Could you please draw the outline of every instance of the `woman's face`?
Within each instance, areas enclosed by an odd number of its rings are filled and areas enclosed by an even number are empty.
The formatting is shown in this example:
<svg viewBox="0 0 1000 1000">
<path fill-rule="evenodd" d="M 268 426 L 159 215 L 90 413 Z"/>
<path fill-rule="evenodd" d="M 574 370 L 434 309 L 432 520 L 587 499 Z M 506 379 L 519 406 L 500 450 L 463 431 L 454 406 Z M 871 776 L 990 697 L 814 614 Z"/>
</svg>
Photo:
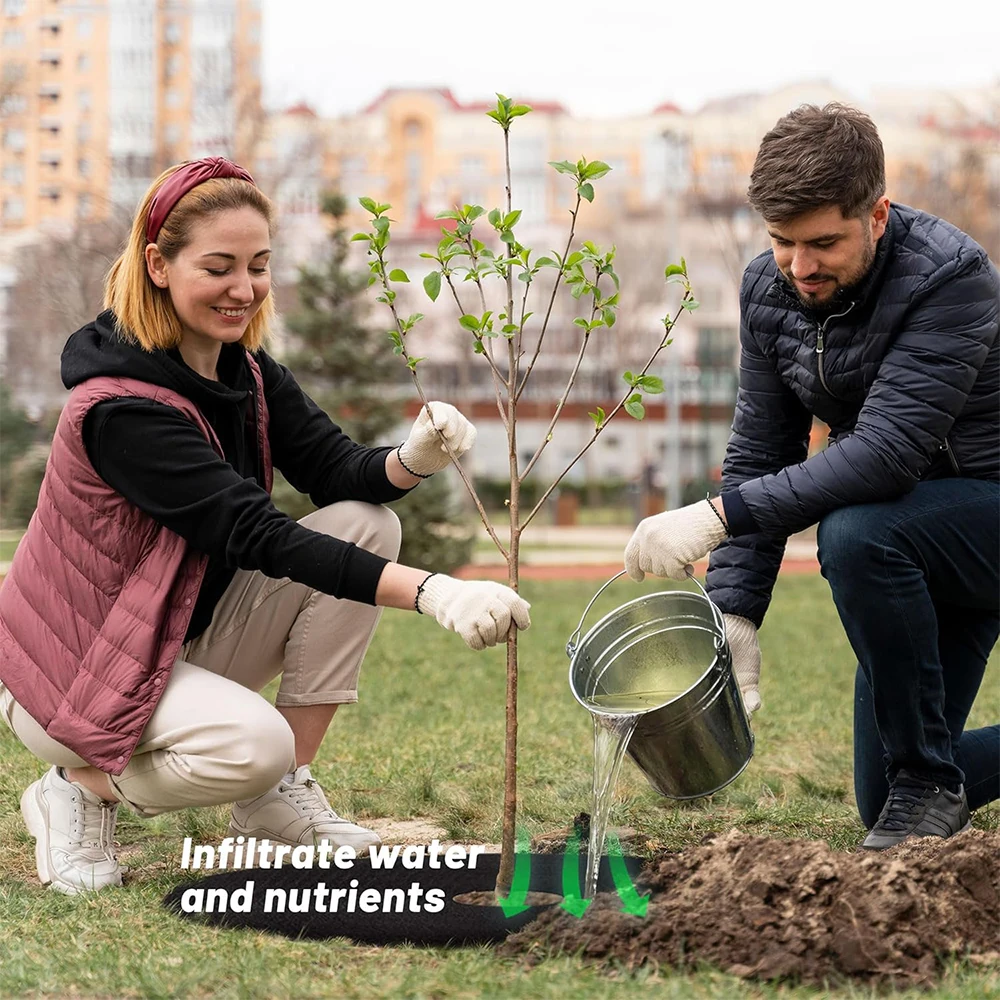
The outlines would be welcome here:
<svg viewBox="0 0 1000 1000">
<path fill-rule="evenodd" d="M 167 288 L 187 341 L 229 343 L 238 342 L 271 289 L 269 235 L 267 221 L 252 207 L 243 207 L 219 212 L 196 223 L 192 229 L 190 242 L 172 262 L 164 260 L 155 244 L 148 245 L 146 256 L 150 277 L 158 286 Z"/>
</svg>

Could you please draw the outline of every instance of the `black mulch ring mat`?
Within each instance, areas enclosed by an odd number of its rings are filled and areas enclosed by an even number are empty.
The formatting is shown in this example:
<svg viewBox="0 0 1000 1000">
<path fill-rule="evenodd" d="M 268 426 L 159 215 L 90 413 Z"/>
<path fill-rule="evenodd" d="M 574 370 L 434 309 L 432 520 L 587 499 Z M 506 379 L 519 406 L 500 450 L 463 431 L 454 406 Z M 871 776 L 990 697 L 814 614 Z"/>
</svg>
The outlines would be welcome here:
<svg viewBox="0 0 1000 1000">
<path fill-rule="evenodd" d="M 475 868 L 372 869 L 367 858 L 359 858 L 350 869 L 296 869 L 290 867 L 229 871 L 178 885 L 164 898 L 164 904 L 182 917 L 215 926 L 263 930 L 295 938 L 326 939 L 340 936 L 363 944 L 467 945 L 499 942 L 534 920 L 545 907 L 534 906 L 508 919 L 499 906 L 477 906 L 454 902 L 454 897 L 471 891 L 492 891 L 499 868 L 499 854 L 480 854 Z M 180 906 L 186 889 L 225 889 L 229 894 L 254 882 L 251 894 L 251 903 L 249 912 L 185 913 Z M 564 856 L 552 854 L 532 854 L 529 891 L 562 894 Z M 268 889 L 284 889 L 292 900 L 308 900 L 307 912 L 263 912 Z M 340 897 L 337 912 L 316 912 L 333 906 L 328 895 L 318 907 L 313 890 L 321 883 L 328 889 L 356 890 L 354 912 L 344 912 L 349 897 Z M 365 889 L 378 889 L 380 899 L 391 901 L 390 912 L 365 912 L 356 904 Z M 443 890 L 443 907 L 438 913 L 424 910 L 426 894 L 430 889 Z M 423 895 L 405 898 L 401 912 L 397 912 L 399 895 L 385 897 L 386 890 L 395 889 L 408 893 L 415 882 L 423 889 Z M 598 891 L 615 891 L 607 858 L 602 858 Z M 644 859 L 626 857 L 626 867 L 634 879 L 642 867 Z M 586 856 L 578 858 L 581 885 Z M 419 913 L 409 910 L 412 898 L 418 899 Z"/>
</svg>

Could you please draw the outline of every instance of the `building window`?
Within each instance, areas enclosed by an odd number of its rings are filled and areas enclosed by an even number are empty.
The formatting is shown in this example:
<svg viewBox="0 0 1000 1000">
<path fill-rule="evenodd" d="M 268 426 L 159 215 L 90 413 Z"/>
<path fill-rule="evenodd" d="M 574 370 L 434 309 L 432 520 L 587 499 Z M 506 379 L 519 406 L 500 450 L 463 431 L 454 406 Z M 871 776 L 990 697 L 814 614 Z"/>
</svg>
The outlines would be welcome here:
<svg viewBox="0 0 1000 1000">
<path fill-rule="evenodd" d="M 77 172 L 82 177 L 89 177 L 91 174 L 91 164 L 89 160 L 85 158 L 80 158 L 77 162 Z"/>
<path fill-rule="evenodd" d="M 24 65 L 20 63 L 6 62 L 3 67 L 2 78 L 4 84 L 9 85 L 16 85 L 24 80 L 26 74 Z"/>
<path fill-rule="evenodd" d="M 19 163 L 9 163 L 4 166 L 2 175 L 5 182 L 13 186 L 19 186 L 24 183 L 25 173 L 23 165 Z"/>
<path fill-rule="evenodd" d="M 84 111 L 90 110 L 92 102 L 91 99 L 91 93 L 89 89 L 81 88 L 77 93 L 77 103 L 79 108 Z"/>
<path fill-rule="evenodd" d="M 27 108 L 27 100 L 26 96 L 19 94 L 12 94 L 0 99 L 0 116 L 6 116 L 24 113 Z"/>
<path fill-rule="evenodd" d="M 15 151 L 23 151 L 26 145 L 26 141 L 24 129 L 20 128 L 13 128 L 4 130 L 3 137 L 3 147 Z"/>
<path fill-rule="evenodd" d="M 92 136 L 92 124 L 88 121 L 83 121 L 78 124 L 76 134 L 79 142 L 84 143 L 90 140 Z"/>
<path fill-rule="evenodd" d="M 3 7 L 3 13 L 7 16 L 19 16 L 24 12 L 26 4 L 26 0 L 4 0 Z"/>
<path fill-rule="evenodd" d="M 166 142 L 171 145 L 177 144 L 181 138 L 181 126 L 176 123 L 171 123 L 165 126 L 164 134 Z"/>
<path fill-rule="evenodd" d="M 78 17 L 76 24 L 76 34 L 79 39 L 89 39 L 92 35 L 93 25 L 90 17 Z"/>
<path fill-rule="evenodd" d="M 167 57 L 164 65 L 166 78 L 170 78 L 174 77 L 180 73 L 182 66 L 182 57 L 178 54 L 174 54 Z"/>
<path fill-rule="evenodd" d="M 89 54 L 85 53 L 79 53 L 77 60 L 77 72 L 85 72 L 89 70 L 91 64 Z"/>
<path fill-rule="evenodd" d="M 182 95 L 179 90 L 171 88 L 167 90 L 165 97 L 166 108 L 175 109 L 181 106 L 182 100 Z"/>
<path fill-rule="evenodd" d="M 59 187 L 54 185 L 47 185 L 40 187 L 39 192 L 40 196 L 54 203 L 58 201 L 61 195 L 61 191 Z"/>
<path fill-rule="evenodd" d="M 8 28 L 4 30 L 2 38 L 2 45 L 6 48 L 17 48 L 23 46 L 25 39 L 24 32 L 17 28 Z"/>
<path fill-rule="evenodd" d="M 182 34 L 180 24 L 169 20 L 164 27 L 164 38 L 167 43 L 171 44 L 175 44 L 181 41 Z"/>
<path fill-rule="evenodd" d="M 423 124 L 419 119 L 411 118 L 405 121 L 403 125 L 403 135 L 408 138 L 419 138 L 423 132 Z"/>
<path fill-rule="evenodd" d="M 79 217 L 84 218 L 89 217 L 91 210 L 91 196 L 86 193 L 81 193 L 78 198 L 77 205 L 77 213 Z"/>
<path fill-rule="evenodd" d="M 24 220 L 24 201 L 21 197 L 15 196 L 4 199 L 2 205 L 2 214 L 5 221 L 11 222 Z"/>
</svg>

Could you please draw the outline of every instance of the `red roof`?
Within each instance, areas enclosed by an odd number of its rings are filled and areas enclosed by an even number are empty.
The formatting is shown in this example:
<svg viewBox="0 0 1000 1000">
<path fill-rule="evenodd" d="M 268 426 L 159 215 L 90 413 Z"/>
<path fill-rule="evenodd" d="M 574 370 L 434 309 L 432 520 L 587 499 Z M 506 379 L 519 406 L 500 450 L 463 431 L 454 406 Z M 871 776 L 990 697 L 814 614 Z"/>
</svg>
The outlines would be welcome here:
<svg viewBox="0 0 1000 1000">
<path fill-rule="evenodd" d="M 663 113 L 682 114 L 682 109 L 676 104 L 672 102 L 664 102 L 654 107 L 652 114 Z"/>
<path fill-rule="evenodd" d="M 316 113 L 306 102 L 301 102 L 287 109 L 283 114 L 301 116 L 316 117 Z"/>
<path fill-rule="evenodd" d="M 478 101 L 464 104 L 457 100 L 449 88 L 418 87 L 400 88 L 386 88 L 374 101 L 361 110 L 365 114 L 372 113 L 380 107 L 385 101 L 398 94 L 413 93 L 435 94 L 442 98 L 453 110 L 465 112 L 485 112 L 495 107 L 495 103 Z M 534 101 L 518 98 L 514 103 L 526 103 L 536 112 L 555 114 L 566 114 L 566 109 L 561 103 L 552 101 Z"/>
</svg>

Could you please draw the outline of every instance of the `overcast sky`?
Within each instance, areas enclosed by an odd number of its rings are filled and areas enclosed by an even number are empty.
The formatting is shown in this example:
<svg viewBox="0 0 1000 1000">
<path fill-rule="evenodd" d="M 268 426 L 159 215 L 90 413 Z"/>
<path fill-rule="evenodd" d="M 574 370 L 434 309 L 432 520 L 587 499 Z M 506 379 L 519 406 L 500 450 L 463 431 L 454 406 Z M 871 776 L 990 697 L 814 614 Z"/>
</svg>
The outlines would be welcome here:
<svg viewBox="0 0 1000 1000">
<path fill-rule="evenodd" d="M 326 115 L 354 112 L 389 86 L 447 86 L 461 100 L 489 99 L 495 90 L 522 98 L 559 100 L 578 116 L 602 116 L 645 111 L 666 100 L 693 111 L 707 100 L 733 93 L 767 89 L 803 79 L 827 79 L 864 101 L 872 86 L 964 88 L 997 80 L 1000 23 L 995 0 L 957 0 L 941 5 L 939 18 L 925 14 L 929 7 L 909 0 L 781 0 L 753 4 L 743 0 L 695 0 L 689 4 L 635 0 L 463 0 L 446 4 L 429 0 L 263 0 L 263 67 L 266 104 L 280 108 L 304 99 Z"/>
</svg>

